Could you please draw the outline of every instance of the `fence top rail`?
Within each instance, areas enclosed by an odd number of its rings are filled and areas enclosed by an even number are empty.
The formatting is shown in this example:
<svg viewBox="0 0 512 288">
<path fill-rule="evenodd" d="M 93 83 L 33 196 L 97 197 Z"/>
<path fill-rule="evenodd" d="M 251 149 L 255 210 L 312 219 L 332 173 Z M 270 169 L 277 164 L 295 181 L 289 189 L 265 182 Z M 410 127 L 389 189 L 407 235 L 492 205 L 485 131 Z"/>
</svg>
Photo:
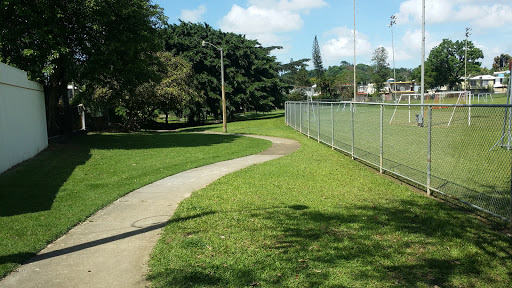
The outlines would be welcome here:
<svg viewBox="0 0 512 288">
<path fill-rule="evenodd" d="M 349 104 L 368 105 L 372 105 L 395 106 L 401 106 L 424 107 L 478 107 L 495 108 L 504 107 L 511 108 L 512 104 L 407 104 L 391 103 L 369 102 L 364 102 L 342 101 L 331 102 L 321 101 L 286 101 L 286 103 L 295 104 L 303 103 L 324 104 Z"/>
</svg>

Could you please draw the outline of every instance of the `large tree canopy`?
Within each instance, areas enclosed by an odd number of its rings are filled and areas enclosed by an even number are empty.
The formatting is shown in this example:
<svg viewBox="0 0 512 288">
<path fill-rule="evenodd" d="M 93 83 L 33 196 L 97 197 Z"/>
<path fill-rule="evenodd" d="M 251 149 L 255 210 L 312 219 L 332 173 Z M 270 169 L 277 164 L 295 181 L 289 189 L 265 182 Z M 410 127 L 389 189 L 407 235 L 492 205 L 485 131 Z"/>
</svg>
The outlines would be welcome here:
<svg viewBox="0 0 512 288">
<path fill-rule="evenodd" d="M 425 74 L 430 78 L 429 83 L 431 88 L 447 85 L 451 91 L 460 83 L 463 81 L 466 60 L 465 57 L 465 41 L 456 41 L 454 42 L 448 39 L 444 39 L 440 44 L 432 49 L 425 64 Z M 478 48 L 469 40 L 467 43 L 467 75 L 474 75 L 479 73 L 481 64 L 478 60 L 484 57 L 482 50 Z"/>
<path fill-rule="evenodd" d="M 512 57 L 508 54 L 501 54 L 501 55 L 494 57 L 492 67 L 495 71 L 499 71 L 508 70 L 509 68 L 509 64 L 512 60 Z"/>
<path fill-rule="evenodd" d="M 299 60 L 295 60 L 291 59 L 289 63 L 281 64 L 280 67 L 279 72 L 282 73 L 281 78 L 284 82 L 290 85 L 305 86 L 309 85 L 309 79 L 308 74 L 306 70 L 307 64 L 311 59 L 304 58 Z"/>
<path fill-rule="evenodd" d="M 191 63 L 199 91 L 204 91 L 206 99 L 189 103 L 184 112 L 190 121 L 200 121 L 210 114 L 217 118 L 221 117 L 221 90 L 220 75 L 221 67 L 219 47 L 223 49 L 224 55 L 226 98 L 228 118 L 232 118 L 235 112 L 240 112 L 252 110 L 265 112 L 282 106 L 284 101 L 283 91 L 286 86 L 279 78 L 280 65 L 270 53 L 272 50 L 281 47 L 263 47 L 255 40 L 246 39 L 243 35 L 222 32 L 214 29 L 207 24 L 197 24 L 182 22 L 169 27 L 166 37 L 165 49 L 174 55 L 182 57 Z M 202 40 L 216 46 L 202 47 Z"/>
<path fill-rule="evenodd" d="M 390 74 L 389 62 L 387 62 L 388 56 L 387 50 L 383 47 L 377 47 L 374 52 L 371 60 L 372 62 L 373 70 L 372 79 L 376 85 L 377 93 L 382 89 L 383 85 L 387 80 Z"/>
<path fill-rule="evenodd" d="M 56 0 L 34 1 L 21 0 L 19 1 L 2 1 L 0 8 L 0 60 L 28 72 L 29 77 L 44 84 L 47 110 L 48 129 L 51 136 L 69 129 L 70 120 L 59 121 L 57 115 L 57 104 L 61 96 L 67 107 L 67 86 L 71 81 L 103 87 L 110 87 L 112 99 L 126 98 L 133 94 L 137 87 L 152 78 L 153 74 L 147 73 L 154 62 L 154 54 L 161 48 L 157 31 L 164 24 L 162 11 L 149 0 L 74 0 L 64 1 Z"/>
</svg>

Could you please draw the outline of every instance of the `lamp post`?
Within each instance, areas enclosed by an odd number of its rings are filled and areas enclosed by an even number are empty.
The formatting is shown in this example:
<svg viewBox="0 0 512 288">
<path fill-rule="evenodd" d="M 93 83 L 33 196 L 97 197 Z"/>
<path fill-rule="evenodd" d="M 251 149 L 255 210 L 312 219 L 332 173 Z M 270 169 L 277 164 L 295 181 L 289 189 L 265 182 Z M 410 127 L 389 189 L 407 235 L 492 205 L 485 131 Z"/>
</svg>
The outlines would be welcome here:
<svg viewBox="0 0 512 288">
<path fill-rule="evenodd" d="M 393 29 L 393 25 L 396 24 L 396 17 L 397 16 L 393 15 L 389 18 L 391 18 L 390 24 L 387 26 L 391 28 L 392 36 L 392 47 L 393 65 L 393 73 L 394 85 L 393 92 L 395 100 L 396 100 L 396 75 L 395 64 L 394 45 Z"/>
<path fill-rule="evenodd" d="M 223 55 L 223 51 L 222 47 L 218 47 L 210 43 L 203 40 L 202 43 L 202 47 L 209 45 L 215 48 L 220 51 L 221 59 L 221 70 L 222 100 L 222 104 L 223 124 L 223 132 L 226 133 L 227 131 L 226 110 L 225 90 L 224 71 Z"/>
</svg>

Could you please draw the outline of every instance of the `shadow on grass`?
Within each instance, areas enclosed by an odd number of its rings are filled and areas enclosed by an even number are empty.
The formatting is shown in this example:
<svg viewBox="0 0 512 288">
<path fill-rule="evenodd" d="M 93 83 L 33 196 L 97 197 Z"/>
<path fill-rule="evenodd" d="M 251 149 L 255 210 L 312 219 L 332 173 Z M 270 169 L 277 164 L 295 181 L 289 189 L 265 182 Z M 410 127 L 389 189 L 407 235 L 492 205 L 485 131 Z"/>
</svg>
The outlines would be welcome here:
<svg viewBox="0 0 512 288">
<path fill-rule="evenodd" d="M 241 136 L 227 135 L 212 135 L 177 133 L 136 133 L 132 134 L 104 134 L 84 135 L 59 143 L 51 143 L 48 148 L 33 158 L 22 163 L 1 174 L 0 175 L 0 217 L 4 217 L 49 210 L 52 206 L 58 192 L 61 187 L 77 167 L 86 163 L 91 157 L 90 149 L 115 150 L 136 150 L 179 147 L 191 147 L 208 146 L 232 142 Z"/>
<path fill-rule="evenodd" d="M 34 157 L 17 165 L 1 174 L 0 175 L 0 217 L 5 217 L 37 212 L 51 209 L 53 203 L 57 193 L 63 184 L 73 172 L 77 166 L 83 165 L 90 159 L 91 155 L 88 147 L 78 145 L 71 143 L 50 143 L 49 147 Z"/>
<path fill-rule="evenodd" d="M 468 285 L 472 286 L 480 282 L 492 281 L 481 277 L 489 257 L 493 258 L 508 266 L 508 271 L 512 271 L 512 241 L 483 228 L 474 221 L 464 221 L 459 213 L 442 209 L 432 209 L 432 205 L 444 205 L 435 203 L 428 206 L 418 207 L 418 203 L 402 201 L 400 207 L 360 206 L 338 213 L 324 213 L 317 210 L 302 211 L 299 223 L 289 215 L 269 215 L 268 219 L 282 220 L 284 237 L 289 243 L 288 250 L 305 251 L 309 250 L 320 242 L 327 242 L 331 248 L 308 253 L 310 262 L 316 262 L 336 266 L 348 262 L 361 264 L 368 269 L 356 269 L 356 279 L 370 279 L 381 283 L 390 282 L 407 287 L 430 286 L 449 287 L 454 285 L 450 282 L 453 276 L 461 276 L 470 279 Z M 459 256 L 451 256 L 450 249 L 461 249 L 456 244 L 459 240 L 466 241 L 478 248 L 479 253 L 453 253 Z M 322 277 L 315 277 L 312 273 L 311 286 L 317 285 L 322 282 Z M 400 261 L 403 256 L 406 261 Z"/>
<path fill-rule="evenodd" d="M 236 116 L 236 122 L 241 122 L 251 120 L 260 120 L 280 118 L 284 117 L 285 113 L 283 112 L 272 112 L 274 113 L 262 114 L 254 113 L 240 114 Z M 190 127 L 181 129 L 180 128 L 180 132 L 200 132 L 205 131 L 218 130 L 222 128 L 222 123 L 218 124 L 203 126 Z M 228 121 L 227 126 L 228 133 L 230 130 L 229 126 L 230 122 Z"/>
<path fill-rule="evenodd" d="M 284 117 L 285 113 L 283 110 L 282 112 L 264 113 L 252 113 L 240 114 L 236 115 L 236 121 L 259 120 L 266 119 L 273 119 L 281 117 Z"/>
<path fill-rule="evenodd" d="M 497 267 L 512 272 L 512 241 L 506 237 L 483 228 L 479 222 L 453 211 L 448 211 L 445 204 L 433 203 L 422 205 L 412 201 L 403 201 L 398 205 L 383 207 L 368 204 L 328 212 L 324 209 L 315 209 L 302 205 L 224 212 L 219 213 L 217 221 L 224 221 L 221 214 L 248 213 L 258 223 L 267 223 L 276 232 L 262 240 L 237 239 L 242 242 L 249 242 L 248 249 L 239 249 L 235 259 L 212 252 L 223 248 L 212 246 L 203 259 L 198 249 L 198 256 L 206 265 L 182 266 L 175 269 L 167 268 L 150 276 L 156 286 L 191 287 L 213 286 L 218 287 L 276 286 L 295 287 L 359 287 L 375 286 L 424 287 L 484 286 L 499 279 L 501 287 L 512 281 L 512 273 L 492 275 Z M 222 261 L 236 262 L 228 267 L 220 265 Z M 224 257 L 221 261 L 210 257 Z M 466 247 L 472 252 L 465 252 Z M 340 278 L 340 273 L 347 276 Z M 488 267 L 489 262 L 494 266 Z"/>
</svg>

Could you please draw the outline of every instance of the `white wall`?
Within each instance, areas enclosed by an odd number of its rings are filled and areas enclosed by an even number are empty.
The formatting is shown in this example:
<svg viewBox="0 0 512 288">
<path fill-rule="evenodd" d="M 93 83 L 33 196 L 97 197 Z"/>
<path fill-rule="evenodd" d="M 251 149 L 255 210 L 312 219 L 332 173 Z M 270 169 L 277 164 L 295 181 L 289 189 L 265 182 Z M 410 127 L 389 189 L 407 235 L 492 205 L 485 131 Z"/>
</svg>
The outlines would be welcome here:
<svg viewBox="0 0 512 288">
<path fill-rule="evenodd" d="M 0 173 L 21 162 L 34 156 L 48 146 L 48 140 L 46 126 L 45 104 L 43 88 L 42 84 L 27 80 L 27 73 L 23 71 L 4 64 L 0 62 Z"/>
</svg>

